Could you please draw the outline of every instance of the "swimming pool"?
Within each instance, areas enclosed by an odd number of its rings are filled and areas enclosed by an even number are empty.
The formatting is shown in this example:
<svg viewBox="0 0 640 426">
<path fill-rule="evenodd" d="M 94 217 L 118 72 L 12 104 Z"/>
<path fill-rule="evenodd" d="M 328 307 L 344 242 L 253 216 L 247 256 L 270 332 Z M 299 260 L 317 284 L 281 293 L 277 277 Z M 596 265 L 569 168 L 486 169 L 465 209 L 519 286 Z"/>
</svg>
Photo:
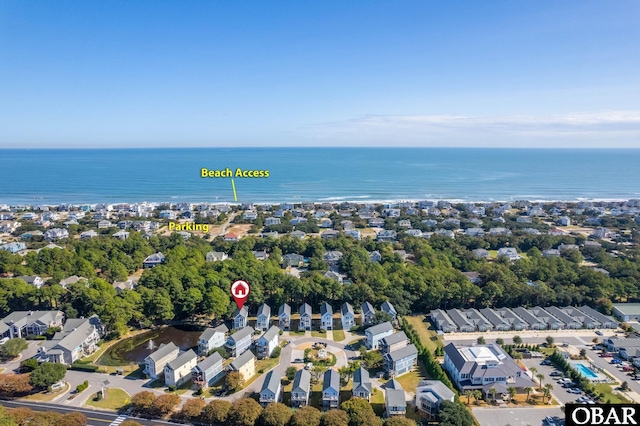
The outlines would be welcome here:
<svg viewBox="0 0 640 426">
<path fill-rule="evenodd" d="M 574 363 L 573 365 L 580 374 L 589 379 L 595 379 L 598 377 L 596 373 L 591 370 L 590 368 L 585 365 L 581 363 Z"/>
</svg>

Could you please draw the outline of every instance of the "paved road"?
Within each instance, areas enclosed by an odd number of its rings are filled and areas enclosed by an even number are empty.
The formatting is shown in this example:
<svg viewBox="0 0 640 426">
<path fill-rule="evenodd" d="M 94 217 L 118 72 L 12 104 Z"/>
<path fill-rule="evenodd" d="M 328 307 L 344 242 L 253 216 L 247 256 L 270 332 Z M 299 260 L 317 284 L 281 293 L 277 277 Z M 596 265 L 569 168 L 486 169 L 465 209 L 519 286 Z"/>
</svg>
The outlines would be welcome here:
<svg viewBox="0 0 640 426">
<path fill-rule="evenodd" d="M 472 408 L 473 413 L 482 426 L 538 426 L 547 425 L 543 421 L 546 416 L 557 417 L 564 419 L 564 414 L 559 407 L 547 408 L 514 408 L 509 407 L 505 408 Z"/>
<path fill-rule="evenodd" d="M 107 411 L 102 411 L 78 408 L 75 407 L 71 408 L 58 405 L 41 403 L 33 403 L 18 401 L 9 401 L 1 400 L 0 404 L 6 407 L 13 408 L 24 407 L 29 408 L 35 411 L 52 411 L 64 414 L 75 412 L 79 412 L 85 415 L 88 420 L 88 425 L 93 426 L 117 425 L 127 418 L 134 420 L 146 426 L 151 426 L 160 424 L 171 425 L 175 425 L 176 423 L 160 420 L 150 420 L 133 417 L 121 416 L 116 413 L 112 413 Z"/>
</svg>

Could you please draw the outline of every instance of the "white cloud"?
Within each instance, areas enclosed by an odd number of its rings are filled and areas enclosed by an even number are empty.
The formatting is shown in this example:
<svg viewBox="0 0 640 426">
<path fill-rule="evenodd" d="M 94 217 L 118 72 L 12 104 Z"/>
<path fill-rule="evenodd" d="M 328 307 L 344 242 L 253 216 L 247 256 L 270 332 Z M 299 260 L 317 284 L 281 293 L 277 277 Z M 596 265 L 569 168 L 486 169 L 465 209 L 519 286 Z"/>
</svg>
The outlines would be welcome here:
<svg viewBox="0 0 640 426">
<path fill-rule="evenodd" d="M 319 142 L 323 140 L 356 145 L 372 145 L 391 144 L 395 145 L 454 146 L 579 147 L 640 147 L 640 111 L 602 111 L 600 112 L 580 112 L 552 115 L 528 115 L 522 114 L 482 116 L 450 115 L 437 114 L 433 115 L 371 115 L 340 122 L 326 123 L 304 129 L 314 135 L 310 138 Z"/>
</svg>

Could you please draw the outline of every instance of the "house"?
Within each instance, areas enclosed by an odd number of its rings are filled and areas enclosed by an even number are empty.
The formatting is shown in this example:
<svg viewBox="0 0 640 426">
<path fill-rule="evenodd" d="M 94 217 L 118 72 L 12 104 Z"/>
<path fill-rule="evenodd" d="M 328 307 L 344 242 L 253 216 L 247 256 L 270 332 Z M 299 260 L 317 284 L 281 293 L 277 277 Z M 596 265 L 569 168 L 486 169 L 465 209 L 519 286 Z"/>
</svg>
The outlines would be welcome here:
<svg viewBox="0 0 640 426">
<path fill-rule="evenodd" d="M 507 320 L 500 315 L 494 310 L 490 308 L 485 308 L 478 310 L 483 316 L 485 318 L 492 324 L 492 328 L 497 331 L 507 331 L 511 330 L 512 326 Z"/>
<path fill-rule="evenodd" d="M 368 302 L 364 302 L 361 306 L 363 323 L 365 325 L 370 325 L 373 323 L 375 315 L 375 311 L 372 305 Z"/>
<path fill-rule="evenodd" d="M 277 372 L 272 370 L 266 376 L 259 394 L 259 400 L 260 404 L 264 407 L 272 403 L 281 402 L 282 398 L 282 392 L 281 377 Z"/>
<path fill-rule="evenodd" d="M 485 234 L 484 230 L 481 228 L 476 227 L 472 228 L 468 228 L 465 230 L 465 234 L 469 236 L 479 237 L 483 237 Z"/>
<path fill-rule="evenodd" d="M 473 253 L 475 258 L 478 259 L 489 259 L 490 255 L 489 251 L 479 248 L 480 249 L 476 249 L 472 250 L 472 254 Z"/>
<path fill-rule="evenodd" d="M 395 241 L 397 238 L 397 232 L 392 230 L 383 230 L 379 232 L 378 231 L 376 238 L 379 241 Z"/>
<path fill-rule="evenodd" d="M 502 384 L 509 387 L 514 387 L 517 391 L 522 392 L 528 387 L 534 388 L 536 384 L 527 374 L 499 345 L 495 344 L 468 346 L 459 346 L 449 343 L 444 349 L 444 368 L 448 373 L 456 387 L 463 392 L 467 390 L 480 390 L 486 393 L 491 386 Z"/>
<path fill-rule="evenodd" d="M 287 268 L 288 267 L 302 267 L 304 264 L 304 257 L 301 255 L 292 253 L 290 254 L 286 254 L 282 256 L 283 263 L 283 267 Z"/>
<path fill-rule="evenodd" d="M 59 281 L 60 286 L 61 286 L 66 289 L 68 285 L 77 283 L 81 281 L 85 281 L 85 285 L 89 284 L 88 283 L 87 278 L 76 276 L 78 275 L 74 275 Z"/>
<path fill-rule="evenodd" d="M 144 372 L 150 379 L 158 379 L 160 375 L 164 373 L 164 368 L 167 363 L 172 361 L 178 357 L 179 349 L 173 342 L 167 344 L 163 344 L 154 352 L 145 358 L 145 365 Z"/>
<path fill-rule="evenodd" d="M 84 357 L 93 354 L 98 348 L 98 342 L 104 334 L 104 327 L 96 314 L 88 318 L 68 319 L 60 332 L 55 333 L 52 339 L 42 343 L 39 349 L 41 358 L 47 358 L 49 362 L 61 363 L 68 366 Z"/>
<path fill-rule="evenodd" d="M 387 377 L 394 378 L 411 371 L 417 363 L 418 351 L 414 344 L 410 344 L 388 353 L 384 353 L 383 362 Z"/>
<path fill-rule="evenodd" d="M 269 358 L 275 348 L 278 347 L 278 343 L 280 330 L 277 326 L 274 325 L 265 332 L 257 341 L 256 345 L 258 358 L 260 359 Z"/>
<path fill-rule="evenodd" d="M 224 237 L 224 241 L 229 242 L 235 242 L 239 241 L 239 235 L 234 233 L 226 233 Z"/>
<path fill-rule="evenodd" d="M 44 238 L 49 241 L 52 241 L 60 239 L 68 238 L 69 234 L 67 230 L 66 229 L 58 228 L 54 228 L 49 230 L 44 233 Z"/>
<path fill-rule="evenodd" d="M 353 372 L 353 383 L 352 396 L 362 398 L 368 400 L 369 402 L 372 391 L 372 384 L 371 384 L 369 372 L 361 366 Z"/>
<path fill-rule="evenodd" d="M 39 276 L 36 275 L 32 276 L 19 276 L 15 279 L 19 279 L 39 289 L 44 285 L 44 279 Z"/>
<path fill-rule="evenodd" d="M 290 232 L 290 236 L 301 239 L 305 238 L 306 234 L 305 232 L 297 230 Z"/>
<path fill-rule="evenodd" d="M 97 224 L 97 228 L 100 229 L 107 229 L 113 226 L 115 226 L 108 220 L 100 220 Z"/>
<path fill-rule="evenodd" d="M 547 250 L 543 250 L 542 253 L 543 257 L 547 258 L 550 257 L 559 257 L 560 255 L 560 250 L 556 249 L 545 249 Z"/>
<path fill-rule="evenodd" d="M 228 255 L 226 253 L 222 252 L 211 251 L 206 254 L 206 262 L 224 261 L 224 260 L 228 259 Z"/>
<path fill-rule="evenodd" d="M 436 329 L 441 331 L 445 333 L 449 333 L 458 331 L 458 327 L 444 310 L 436 309 L 431 311 L 430 317 L 436 328 Z"/>
<path fill-rule="evenodd" d="M 8 243 L 0 245 L 0 250 L 3 250 L 8 251 L 13 254 L 19 253 L 26 250 L 26 244 L 22 242 L 10 242 L 12 243 Z"/>
<path fill-rule="evenodd" d="M 355 316 L 352 305 L 346 302 L 341 305 L 341 314 L 342 330 L 351 330 L 351 328 L 355 326 Z"/>
<path fill-rule="evenodd" d="M 129 238 L 130 233 L 126 231 L 122 230 L 117 232 L 112 235 L 113 237 L 121 240 L 125 240 Z"/>
<path fill-rule="evenodd" d="M 341 284 L 345 283 L 344 282 L 344 277 L 340 273 L 329 270 L 322 275 L 325 277 L 334 280 Z"/>
<path fill-rule="evenodd" d="M 255 330 L 251 327 L 244 327 L 229 337 L 225 345 L 227 349 L 231 356 L 238 356 L 247 350 L 251 346 L 252 340 L 252 336 Z"/>
<path fill-rule="evenodd" d="M 382 303 L 381 307 L 381 311 L 386 313 L 392 317 L 394 321 L 397 319 L 397 313 L 395 309 L 392 304 L 388 301 L 386 301 Z"/>
<path fill-rule="evenodd" d="M 399 382 L 393 379 L 385 384 L 385 417 L 402 416 L 406 416 L 406 401 L 405 392 Z"/>
<path fill-rule="evenodd" d="M 389 353 L 407 346 L 409 342 L 407 337 L 404 331 L 399 331 L 401 332 L 394 333 L 380 340 L 379 344 L 380 352 L 383 354 Z"/>
<path fill-rule="evenodd" d="M 214 353 L 197 364 L 192 370 L 192 380 L 194 384 L 202 388 L 212 386 L 222 378 L 225 374 L 223 366 L 224 360 L 218 352 L 214 352 Z"/>
<path fill-rule="evenodd" d="M 301 306 L 299 311 L 300 317 L 298 329 L 307 331 L 311 330 L 312 324 L 312 307 L 306 303 Z"/>
<path fill-rule="evenodd" d="M 613 329 L 617 328 L 618 324 L 616 320 L 613 317 L 605 315 L 599 312 L 588 306 L 584 305 L 578 308 L 578 309 L 596 322 L 596 323 L 594 328 L 600 328 Z"/>
<path fill-rule="evenodd" d="M 246 305 L 240 309 L 236 309 L 236 310 L 233 316 L 233 328 L 237 330 L 244 328 L 248 325 L 248 309 Z"/>
<path fill-rule="evenodd" d="M 225 345 L 226 339 L 226 334 L 228 330 L 227 326 L 223 324 L 215 328 L 207 327 L 199 337 L 198 342 L 198 354 L 201 356 L 207 356 L 213 349 L 221 347 Z"/>
<path fill-rule="evenodd" d="M 340 232 L 335 230 L 327 230 L 321 234 L 321 238 L 324 239 L 333 239 L 337 238 L 340 234 Z"/>
<path fill-rule="evenodd" d="M 48 328 L 57 327 L 62 327 L 64 322 L 64 315 L 62 311 L 52 311 L 14 311 L 0 321 L 0 337 L 19 338 L 24 338 L 31 335 L 44 335 Z"/>
<path fill-rule="evenodd" d="M 536 315 L 531 312 L 527 309 L 523 307 L 517 307 L 510 309 L 514 314 L 528 324 L 528 329 L 535 330 L 544 330 L 547 328 L 547 324 L 540 319 L 536 317 Z"/>
<path fill-rule="evenodd" d="M 245 220 L 253 221 L 257 219 L 257 212 L 253 211 L 247 211 L 243 213 L 242 218 Z"/>
<path fill-rule="evenodd" d="M 421 413 L 425 415 L 429 419 L 433 419 L 437 417 L 442 401 L 447 401 L 454 402 L 455 395 L 451 389 L 450 389 L 439 380 L 421 380 L 416 388 L 415 405 Z"/>
<path fill-rule="evenodd" d="M 160 264 L 164 262 L 166 258 L 165 257 L 161 252 L 157 252 L 157 253 L 151 255 L 146 258 L 143 262 L 143 267 L 146 268 L 151 268 Z"/>
<path fill-rule="evenodd" d="M 368 226 L 374 228 L 380 228 L 384 227 L 384 219 L 380 218 L 372 218 L 368 220 Z"/>
<path fill-rule="evenodd" d="M 196 367 L 197 363 L 197 356 L 193 350 L 189 349 L 181 354 L 175 359 L 167 363 L 164 368 L 165 385 L 170 386 L 179 387 L 192 378 L 192 369 Z"/>
<path fill-rule="evenodd" d="M 322 394 L 322 404 L 323 410 L 328 410 L 334 408 L 338 408 L 340 403 L 340 375 L 335 369 L 331 368 L 324 372 Z"/>
<path fill-rule="evenodd" d="M 252 252 L 256 259 L 262 261 L 266 260 L 269 256 L 269 255 L 266 251 L 262 250 L 257 250 L 259 251 L 252 251 Z"/>
<path fill-rule="evenodd" d="M 371 262 L 374 262 L 379 263 L 382 259 L 382 257 L 379 251 L 376 250 L 369 253 L 369 257 Z"/>
<path fill-rule="evenodd" d="M 320 329 L 329 331 L 333 329 L 333 310 L 331 306 L 325 301 L 320 307 L 321 315 L 321 320 Z"/>
<path fill-rule="evenodd" d="M 89 230 L 89 231 L 82 232 L 80 235 L 80 239 L 90 239 L 98 236 L 98 234 L 97 232 L 93 230 Z"/>
<path fill-rule="evenodd" d="M 115 281 L 112 285 L 118 294 L 124 290 L 131 290 L 135 288 L 136 282 L 131 279 L 126 281 L 121 282 Z M 61 284 L 62 286 L 62 281 Z"/>
<path fill-rule="evenodd" d="M 308 370 L 302 369 L 297 371 L 295 375 L 291 392 L 291 406 L 295 408 L 303 407 L 308 405 L 311 392 L 311 376 Z"/>
<path fill-rule="evenodd" d="M 166 219 L 173 220 L 177 219 L 177 212 L 176 212 L 172 210 L 164 210 L 159 213 L 159 217 L 163 219 Z"/>
<path fill-rule="evenodd" d="M 276 217 L 267 217 L 264 222 L 265 226 L 280 225 L 281 223 L 281 219 Z"/>
<path fill-rule="evenodd" d="M 343 256 L 342 252 L 338 251 L 328 251 L 324 253 L 323 257 L 324 261 L 328 263 L 330 267 L 331 266 L 337 266 Z"/>
<path fill-rule="evenodd" d="M 246 382 L 250 379 L 255 375 L 256 371 L 255 372 L 256 359 L 253 353 L 248 349 L 235 359 L 229 366 L 231 371 L 236 371 L 240 373 L 245 382 Z"/>
<path fill-rule="evenodd" d="M 258 309 L 256 325 L 256 330 L 264 331 L 268 329 L 270 325 L 271 308 L 266 304 L 262 304 Z"/>
<path fill-rule="evenodd" d="M 385 322 L 380 324 L 370 327 L 365 330 L 365 337 L 366 335 L 365 345 L 368 350 L 378 349 L 380 340 L 392 334 L 394 330 L 392 324 L 389 322 Z"/>
<path fill-rule="evenodd" d="M 523 258 L 517 252 L 516 248 L 512 247 L 504 247 L 499 249 L 498 248 L 497 255 L 499 257 L 504 256 L 508 258 L 508 259 L 512 261 L 517 260 Z"/>
<path fill-rule="evenodd" d="M 278 317 L 279 327 L 284 331 L 290 329 L 291 321 L 291 308 L 287 303 L 281 305 L 279 309 Z"/>
</svg>

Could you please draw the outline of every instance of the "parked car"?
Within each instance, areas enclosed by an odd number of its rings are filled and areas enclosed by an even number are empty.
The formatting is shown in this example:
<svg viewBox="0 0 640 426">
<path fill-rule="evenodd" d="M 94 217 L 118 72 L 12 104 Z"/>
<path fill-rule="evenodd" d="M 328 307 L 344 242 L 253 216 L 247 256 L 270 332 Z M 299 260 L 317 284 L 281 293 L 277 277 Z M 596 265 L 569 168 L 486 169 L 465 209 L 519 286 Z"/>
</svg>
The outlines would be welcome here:
<svg viewBox="0 0 640 426">
<path fill-rule="evenodd" d="M 554 418 L 550 416 L 547 416 L 545 419 L 546 424 L 549 426 L 556 426 L 556 423 Z"/>
<path fill-rule="evenodd" d="M 563 376 L 563 373 L 559 371 L 555 370 L 556 371 L 552 371 L 550 374 L 551 377 L 559 377 Z"/>
<path fill-rule="evenodd" d="M 603 358 L 613 358 L 613 354 L 608 352 L 606 353 L 601 353 L 599 356 Z"/>
<path fill-rule="evenodd" d="M 294 359 L 293 363 L 302 363 L 304 362 L 303 359 L 297 358 L 295 359 Z"/>
<path fill-rule="evenodd" d="M 547 366 L 551 365 L 552 364 L 550 360 L 548 359 L 546 359 L 542 361 L 540 365 Z"/>
<path fill-rule="evenodd" d="M 622 362 L 622 360 L 615 358 L 611 360 L 610 363 L 615 365 L 616 364 L 621 364 Z"/>
<path fill-rule="evenodd" d="M 573 394 L 581 394 L 581 390 L 577 388 L 571 388 L 566 391 Z"/>
<path fill-rule="evenodd" d="M 624 366 L 623 365 L 622 370 L 626 372 L 631 372 L 635 371 L 635 368 L 631 366 Z"/>
<path fill-rule="evenodd" d="M 604 335 L 603 334 L 600 330 L 596 330 L 595 333 L 600 336 Z"/>
</svg>

